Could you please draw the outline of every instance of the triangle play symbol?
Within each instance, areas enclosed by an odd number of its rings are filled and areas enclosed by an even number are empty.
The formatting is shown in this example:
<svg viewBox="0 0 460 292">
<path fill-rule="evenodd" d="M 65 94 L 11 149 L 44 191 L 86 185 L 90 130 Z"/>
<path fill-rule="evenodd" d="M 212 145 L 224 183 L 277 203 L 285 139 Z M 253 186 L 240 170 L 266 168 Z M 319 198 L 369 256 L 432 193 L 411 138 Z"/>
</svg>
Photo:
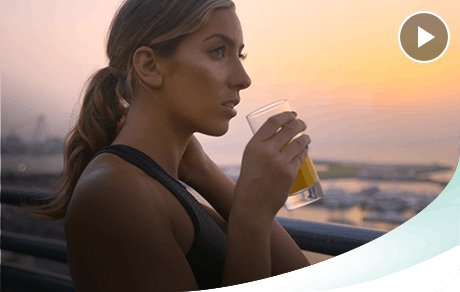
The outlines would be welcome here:
<svg viewBox="0 0 460 292">
<path fill-rule="evenodd" d="M 418 28 L 418 48 L 419 48 L 434 38 L 436 38 L 435 37 L 423 29 L 419 27 Z"/>
</svg>

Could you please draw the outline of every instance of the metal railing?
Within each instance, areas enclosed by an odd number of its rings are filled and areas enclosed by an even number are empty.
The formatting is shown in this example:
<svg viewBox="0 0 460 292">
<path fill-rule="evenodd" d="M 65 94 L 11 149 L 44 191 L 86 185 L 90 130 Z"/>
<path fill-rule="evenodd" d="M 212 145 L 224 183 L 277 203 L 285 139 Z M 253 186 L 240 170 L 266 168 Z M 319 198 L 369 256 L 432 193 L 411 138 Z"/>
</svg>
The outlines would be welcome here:
<svg viewBox="0 0 460 292">
<path fill-rule="evenodd" d="M 351 250 L 375 239 L 387 233 L 384 231 L 337 224 L 332 224 L 278 217 L 276 219 L 287 231 L 302 250 L 310 251 L 328 255 L 336 256 Z M 34 268 L 27 268 L 20 265 L 2 261 L 1 266 L 1 284 L 8 287 L 14 287 L 14 291 L 75 291 L 70 277 Z M 60 262 L 67 263 L 67 250 L 65 241 L 48 239 L 40 237 L 21 234 L 13 232 L 2 231 L 0 249 Z M 48 191 L 20 188 L 1 190 L 1 203 L 20 206 L 22 197 L 27 203 L 37 198 L 41 198 L 51 195 Z"/>
</svg>

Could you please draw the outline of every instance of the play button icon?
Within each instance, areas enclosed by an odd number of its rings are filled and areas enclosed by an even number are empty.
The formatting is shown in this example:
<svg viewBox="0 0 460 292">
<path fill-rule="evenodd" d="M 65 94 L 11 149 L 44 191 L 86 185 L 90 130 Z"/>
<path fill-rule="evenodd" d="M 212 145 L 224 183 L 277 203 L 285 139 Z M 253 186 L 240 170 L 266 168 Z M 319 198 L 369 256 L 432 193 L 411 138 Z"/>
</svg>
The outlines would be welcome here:
<svg viewBox="0 0 460 292">
<path fill-rule="evenodd" d="M 431 12 L 423 11 L 412 14 L 403 21 L 399 31 L 399 44 L 405 55 L 414 61 L 421 63 L 428 63 L 436 60 L 442 56 L 447 49 L 450 38 L 449 31 L 447 25 L 442 18 Z"/>
<path fill-rule="evenodd" d="M 425 44 L 434 38 L 435 37 L 423 29 L 419 27 L 418 28 L 418 48 Z"/>
</svg>

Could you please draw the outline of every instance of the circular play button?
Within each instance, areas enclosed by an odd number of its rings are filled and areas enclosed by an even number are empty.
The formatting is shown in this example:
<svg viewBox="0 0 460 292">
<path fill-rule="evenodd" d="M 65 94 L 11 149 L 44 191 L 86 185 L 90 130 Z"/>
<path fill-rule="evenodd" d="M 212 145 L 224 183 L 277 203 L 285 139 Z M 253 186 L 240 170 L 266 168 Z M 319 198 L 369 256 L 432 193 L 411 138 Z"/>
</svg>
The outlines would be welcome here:
<svg viewBox="0 0 460 292">
<path fill-rule="evenodd" d="M 399 31 L 399 45 L 406 56 L 414 61 L 421 63 L 428 63 L 436 60 L 442 56 L 447 49 L 449 44 L 450 36 L 447 25 L 441 17 L 431 12 L 421 11 L 408 16 L 403 22 Z"/>
</svg>

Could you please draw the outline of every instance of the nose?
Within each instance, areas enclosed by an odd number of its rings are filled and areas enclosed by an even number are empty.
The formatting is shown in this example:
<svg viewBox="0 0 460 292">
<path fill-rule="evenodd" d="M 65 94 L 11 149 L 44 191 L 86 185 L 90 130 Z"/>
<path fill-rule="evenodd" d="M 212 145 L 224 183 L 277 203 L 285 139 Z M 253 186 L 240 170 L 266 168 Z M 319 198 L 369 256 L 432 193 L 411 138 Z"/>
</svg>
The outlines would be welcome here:
<svg viewBox="0 0 460 292">
<path fill-rule="evenodd" d="M 247 73 L 246 72 L 241 62 L 238 59 L 237 63 L 234 68 L 234 72 L 233 72 L 231 81 L 232 87 L 239 89 L 237 90 L 242 90 L 248 88 L 251 84 L 251 80 Z"/>
</svg>

